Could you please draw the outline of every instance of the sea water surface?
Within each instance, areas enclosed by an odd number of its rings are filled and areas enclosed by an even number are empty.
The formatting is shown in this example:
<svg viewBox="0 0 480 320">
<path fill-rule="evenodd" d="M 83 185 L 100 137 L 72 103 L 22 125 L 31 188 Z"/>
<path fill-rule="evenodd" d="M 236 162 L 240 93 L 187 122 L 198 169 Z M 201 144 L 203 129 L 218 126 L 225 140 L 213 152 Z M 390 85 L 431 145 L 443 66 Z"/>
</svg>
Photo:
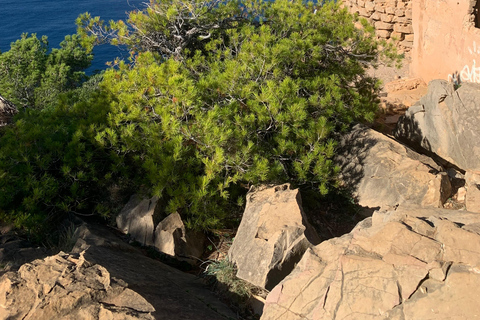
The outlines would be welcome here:
<svg viewBox="0 0 480 320">
<path fill-rule="evenodd" d="M 149 0 L 0 0 L 2 11 L 0 22 L 0 51 L 3 52 L 10 50 L 10 44 L 20 38 L 22 33 L 36 33 L 38 38 L 45 34 L 48 38 L 50 48 L 57 48 L 66 35 L 73 34 L 76 32 L 75 20 L 80 13 L 88 12 L 93 16 L 99 16 L 105 21 L 122 19 L 124 21 L 127 17 L 126 12 L 144 8 L 145 4 Z M 95 58 L 89 71 L 91 72 L 96 69 L 106 69 L 105 62 L 114 60 L 117 57 L 125 57 L 129 54 L 126 51 L 110 45 L 102 45 L 94 49 Z"/>
</svg>

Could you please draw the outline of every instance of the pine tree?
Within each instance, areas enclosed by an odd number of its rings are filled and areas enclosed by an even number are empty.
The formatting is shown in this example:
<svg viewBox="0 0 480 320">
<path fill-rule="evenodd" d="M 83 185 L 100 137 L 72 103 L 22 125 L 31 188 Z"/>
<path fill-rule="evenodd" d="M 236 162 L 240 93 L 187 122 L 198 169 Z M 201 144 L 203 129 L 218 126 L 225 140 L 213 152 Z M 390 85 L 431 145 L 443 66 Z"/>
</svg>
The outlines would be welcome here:
<svg viewBox="0 0 480 320">
<path fill-rule="evenodd" d="M 35 33 L 29 36 L 25 32 L 17 42 L 12 43 L 10 50 L 0 54 L 0 93 L 20 107 L 45 108 L 55 101 L 59 94 L 79 87 L 87 79 L 84 70 L 90 66 L 93 56 L 90 51 L 82 46 L 78 35 L 66 36 L 58 48 L 53 48 L 50 53 L 47 36 L 38 39 Z"/>
<path fill-rule="evenodd" d="M 221 226 L 234 209 L 243 206 L 243 196 L 252 184 L 290 182 L 297 186 L 313 188 L 322 194 L 335 187 L 337 170 L 332 161 L 339 132 L 346 132 L 354 122 L 373 121 L 378 105 L 379 82 L 366 74 L 365 68 L 376 64 L 382 56 L 393 61 L 397 55 L 387 45 L 376 40 L 373 28 L 333 2 L 305 3 L 300 0 L 252 1 L 167 1 L 151 0 L 146 10 L 131 12 L 128 20 L 106 23 L 85 13 L 77 20 L 80 46 L 89 51 L 93 45 L 107 41 L 130 47 L 129 61 L 116 60 L 105 73 L 101 82 L 92 84 L 94 93 L 89 97 L 84 91 L 61 96 L 52 111 L 27 114 L 0 138 L 0 210 L 24 224 L 32 220 L 30 215 L 46 218 L 67 213 L 109 215 L 108 190 L 119 189 L 148 193 L 163 198 L 166 213 L 178 211 L 190 227 L 204 229 Z M 364 23 L 362 29 L 355 27 L 358 22 Z"/>
<path fill-rule="evenodd" d="M 179 211 L 190 218 L 191 225 L 205 228 L 215 225 L 233 199 L 231 193 L 238 195 L 240 186 L 262 183 L 292 182 L 296 185 L 309 185 L 324 194 L 336 183 L 335 176 L 338 170 L 332 163 L 336 145 L 336 133 L 345 132 L 354 121 L 372 121 L 377 110 L 379 82 L 365 74 L 365 67 L 376 64 L 381 54 L 388 54 L 390 59 L 395 58 L 395 53 L 386 48 L 381 52 L 372 28 L 363 21 L 364 29 L 355 28 L 357 19 L 332 1 L 315 5 L 296 0 L 278 0 L 274 2 L 171 1 L 151 1 L 146 10 L 131 13 L 128 22 L 113 22 L 107 25 L 86 15 L 79 19 L 85 41 L 96 42 L 109 41 L 128 45 L 131 50 L 131 64 L 119 61 L 118 68 L 106 72 L 103 88 L 116 98 L 112 104 L 114 110 L 108 130 L 96 136 L 102 145 L 120 152 L 131 152 L 146 173 L 144 185 L 151 186 L 154 194 L 169 200 L 167 212 Z"/>
</svg>

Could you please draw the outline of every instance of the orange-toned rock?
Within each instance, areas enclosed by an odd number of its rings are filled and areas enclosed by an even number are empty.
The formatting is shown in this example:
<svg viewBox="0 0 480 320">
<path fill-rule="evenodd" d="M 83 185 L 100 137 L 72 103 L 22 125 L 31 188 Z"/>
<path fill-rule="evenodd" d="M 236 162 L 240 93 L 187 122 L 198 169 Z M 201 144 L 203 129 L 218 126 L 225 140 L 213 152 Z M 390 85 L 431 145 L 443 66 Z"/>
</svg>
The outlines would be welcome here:
<svg viewBox="0 0 480 320">
<path fill-rule="evenodd" d="M 205 236 L 204 233 L 187 230 L 179 214 L 176 211 L 168 216 L 158 224 L 155 230 L 154 245 L 157 250 L 166 254 L 194 263 L 196 263 L 203 253 L 205 240 Z"/>
<path fill-rule="evenodd" d="M 376 25 L 374 25 L 377 30 L 390 30 L 388 31 L 394 30 L 394 25 L 390 23 L 386 23 L 381 21 L 379 21 L 374 24 Z M 396 29 L 395 31 L 397 31 Z"/>
<path fill-rule="evenodd" d="M 344 0 L 343 5 L 348 8 L 351 13 L 357 13 L 361 16 L 366 18 L 375 27 L 377 36 L 382 39 L 390 39 L 393 29 L 396 36 L 395 39 L 399 54 L 401 54 L 409 51 L 412 46 L 412 42 L 398 42 L 404 40 L 404 34 L 412 34 L 412 22 L 411 18 L 406 17 L 406 11 L 409 10 L 411 16 L 410 2 L 413 0 L 406 0 L 406 2 L 393 0 Z"/>
<path fill-rule="evenodd" d="M 466 186 L 465 203 L 466 209 L 470 211 L 480 213 L 480 174 L 476 174 L 472 172 L 466 172 L 465 177 Z"/>
<path fill-rule="evenodd" d="M 246 208 L 232 246 L 228 254 L 229 260 L 235 263 L 238 269 L 237 277 L 256 285 L 270 290 L 291 272 L 294 266 L 301 258 L 306 249 L 320 241 L 315 231 L 308 223 L 302 208 L 299 190 L 290 190 L 289 184 L 279 186 L 259 189 L 248 193 Z"/>
<path fill-rule="evenodd" d="M 270 292 L 266 300 L 262 320 L 280 319 L 293 320 L 353 319 L 357 320 L 384 319 L 403 319 L 407 320 L 443 318 L 448 319 L 474 319 L 480 312 L 480 304 L 476 303 L 480 292 L 480 237 L 479 233 L 480 215 L 467 212 L 454 212 L 442 209 L 429 209 L 410 206 L 400 206 L 395 210 L 377 213 L 362 222 L 350 233 L 340 238 L 331 239 L 307 251 L 293 272 Z"/>
<path fill-rule="evenodd" d="M 425 82 L 420 78 L 409 78 L 407 79 L 399 79 L 388 83 L 384 86 L 384 90 L 388 93 L 392 93 L 397 91 L 406 90 L 413 90 L 418 88 L 421 87 L 427 88 Z"/>
<path fill-rule="evenodd" d="M 154 319 L 151 313 L 155 311 L 152 305 L 139 294 L 110 278 L 110 274 L 104 267 L 86 262 L 82 253 L 78 255 L 70 255 L 60 252 L 59 254 L 23 265 L 18 272 L 8 272 L 0 278 L 0 319 L 34 319 L 39 320 L 62 319 L 116 319 L 120 320 L 141 319 Z"/>
</svg>

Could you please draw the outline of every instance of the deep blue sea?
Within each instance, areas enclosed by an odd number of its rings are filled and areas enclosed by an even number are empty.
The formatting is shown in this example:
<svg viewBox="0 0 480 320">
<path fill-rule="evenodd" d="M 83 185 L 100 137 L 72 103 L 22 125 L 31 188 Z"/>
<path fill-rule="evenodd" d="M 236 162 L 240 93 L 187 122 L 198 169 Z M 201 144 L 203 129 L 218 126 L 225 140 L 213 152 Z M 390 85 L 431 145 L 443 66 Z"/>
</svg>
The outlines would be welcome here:
<svg viewBox="0 0 480 320">
<path fill-rule="evenodd" d="M 0 0 L 1 7 L 2 11 L 0 21 L 0 49 L 2 52 L 9 51 L 11 43 L 20 38 L 21 34 L 25 32 L 30 33 L 36 33 L 38 38 L 44 35 L 48 36 L 49 44 L 50 48 L 59 47 L 59 43 L 63 40 L 65 35 L 70 34 L 74 34 L 76 30 L 75 20 L 80 13 L 88 12 L 93 16 L 99 16 L 105 21 L 122 19 L 124 21 L 127 17 L 126 12 L 139 8 L 144 8 L 144 3 L 149 0 Z M 111 61 L 117 57 L 127 56 L 128 52 L 109 45 L 104 45 L 97 47 L 94 51 L 95 57 L 90 72 L 96 69 L 106 69 L 105 62 Z"/>
</svg>

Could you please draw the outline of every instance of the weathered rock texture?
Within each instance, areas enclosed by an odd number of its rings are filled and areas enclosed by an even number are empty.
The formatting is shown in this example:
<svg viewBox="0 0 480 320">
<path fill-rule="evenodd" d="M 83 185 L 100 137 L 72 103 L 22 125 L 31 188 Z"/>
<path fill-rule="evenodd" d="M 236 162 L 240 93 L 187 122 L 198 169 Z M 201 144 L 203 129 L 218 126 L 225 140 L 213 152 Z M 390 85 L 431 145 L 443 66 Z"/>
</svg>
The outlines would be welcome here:
<svg viewBox="0 0 480 320">
<path fill-rule="evenodd" d="M 78 255 L 70 255 L 62 253 L 25 264 L 16 272 L 8 272 L 0 278 L 0 319 L 34 319 L 39 320 L 62 319 L 126 319 L 154 319 L 151 313 L 155 311 L 152 305 L 137 293 L 125 287 L 124 283 L 115 281 L 104 267 L 87 263 L 82 253 Z"/>
<path fill-rule="evenodd" d="M 379 38 L 395 41 L 399 48 L 403 51 L 410 51 L 413 46 L 414 34 L 412 23 L 412 0 L 343 0 L 344 3 L 351 13 L 357 13 L 362 17 L 366 18 L 376 29 L 376 33 Z"/>
<path fill-rule="evenodd" d="M 360 320 L 387 319 L 391 320 L 442 319 L 475 319 L 480 313 L 478 299 L 480 292 L 480 216 L 473 213 L 440 209 L 401 206 L 394 211 L 378 212 L 362 222 L 350 233 L 340 238 L 331 239 L 307 251 L 293 272 L 269 293 L 261 320 L 278 319 L 286 320 L 301 319 L 350 319 Z"/>
<path fill-rule="evenodd" d="M 480 31 L 478 23 L 479 12 L 475 13 L 479 7 L 476 0 L 444 0 L 440 1 L 424 0 L 414 0 L 412 4 L 412 24 L 415 36 L 412 55 L 411 71 L 413 75 L 421 77 L 427 82 L 437 78 L 459 82 L 480 82 L 479 62 L 478 57 L 480 50 Z M 474 24 L 477 18 L 477 26 Z"/>
<path fill-rule="evenodd" d="M 341 179 L 346 186 L 352 189 L 360 206 L 371 208 L 390 207 L 403 203 L 412 203 L 424 206 L 442 207 L 445 200 L 450 196 L 451 190 L 450 182 L 446 173 L 441 172 L 442 168 L 429 158 L 419 154 L 390 138 L 371 129 L 361 126 L 356 126 L 352 132 L 344 137 L 340 151 L 336 159 L 341 168 Z"/>
<path fill-rule="evenodd" d="M 202 255 L 205 236 L 201 233 L 194 232 L 186 229 L 180 216 L 178 213 L 171 214 L 159 223 L 154 230 L 154 216 L 158 200 L 158 198 L 154 197 L 150 199 L 142 199 L 135 194 L 124 207 L 116 219 L 118 229 L 124 233 L 129 235 L 135 240 L 146 246 L 154 246 L 161 252 L 182 259 L 186 258 L 190 262 L 195 263 L 199 261 L 195 260 Z"/>
<path fill-rule="evenodd" d="M 465 185 L 466 189 L 465 196 L 465 208 L 469 211 L 480 213 L 480 174 L 476 174 L 471 172 L 467 172 L 465 176 L 465 180 L 466 184 Z"/>
<path fill-rule="evenodd" d="M 144 245 L 154 245 L 154 228 L 153 215 L 158 199 L 154 197 L 150 199 L 142 199 L 136 195 L 133 195 L 117 217 L 116 220 L 118 229 L 127 234 L 130 234 L 133 239 Z"/>
<path fill-rule="evenodd" d="M 199 232 L 187 231 L 179 213 L 173 213 L 168 216 L 157 225 L 155 232 L 155 246 L 159 251 L 169 255 L 187 259 L 198 258 L 202 255 L 204 247 L 205 238 L 204 234 Z"/>
<path fill-rule="evenodd" d="M 401 78 L 389 82 L 385 84 L 381 96 L 380 106 L 383 112 L 376 118 L 374 127 L 381 132 L 391 135 L 401 115 L 403 115 L 408 108 L 420 100 L 427 92 L 427 86 L 421 78 Z M 382 79 L 382 74 L 377 75 Z M 377 76 L 374 72 L 373 76 Z"/>
<path fill-rule="evenodd" d="M 394 132 L 395 137 L 407 143 L 424 148 L 464 170 L 480 172 L 480 84 L 465 83 L 456 91 L 453 84 L 443 80 L 434 80 L 429 83 L 428 92 L 418 103 L 408 109 L 404 117 L 400 119 Z"/>
<path fill-rule="evenodd" d="M 238 269 L 237 276 L 253 284 L 270 290 L 293 270 L 294 265 L 300 260 L 306 249 L 319 242 L 318 237 L 313 229 L 308 223 L 301 206 L 301 200 L 299 190 L 289 190 L 289 184 L 248 192 L 246 208 L 240 225 L 229 253 L 229 260 L 235 263 Z"/>
<path fill-rule="evenodd" d="M 18 111 L 15 105 L 9 101 L 4 98 L 0 95 L 0 127 L 8 124 L 11 122 L 12 118 Z"/>
<path fill-rule="evenodd" d="M 110 273 L 111 277 L 116 279 L 120 282 L 128 284 L 128 288 L 138 293 L 156 309 L 152 314 L 155 319 L 184 320 L 195 320 L 199 319 L 222 320 L 235 318 L 235 314 L 224 304 L 220 302 L 217 296 L 207 289 L 201 280 L 193 275 L 182 272 L 158 261 L 146 257 L 140 250 L 125 243 L 105 227 L 93 225 L 79 227 L 76 236 L 78 240 L 72 252 L 77 253 L 85 250 L 85 260 L 102 266 Z"/>
</svg>

